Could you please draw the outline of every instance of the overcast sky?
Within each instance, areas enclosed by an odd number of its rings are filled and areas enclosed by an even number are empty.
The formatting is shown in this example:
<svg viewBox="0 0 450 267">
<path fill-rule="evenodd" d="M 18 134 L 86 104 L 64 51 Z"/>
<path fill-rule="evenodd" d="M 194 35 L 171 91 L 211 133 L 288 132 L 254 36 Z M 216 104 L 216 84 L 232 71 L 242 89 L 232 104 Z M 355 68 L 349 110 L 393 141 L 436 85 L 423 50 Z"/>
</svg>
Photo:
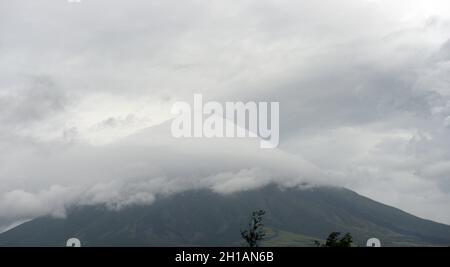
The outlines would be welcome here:
<svg viewBox="0 0 450 267">
<path fill-rule="evenodd" d="M 405 210 L 419 216 L 450 224 L 450 1 L 375 0 L 309 1 L 260 0 L 194 1 L 83 0 L 79 3 L 69 3 L 65 0 L 0 0 L 0 230 L 16 222 L 47 214 L 62 216 L 69 205 L 106 203 L 113 209 L 136 203 L 150 203 L 161 194 L 206 187 L 220 193 L 251 189 L 273 182 L 288 186 L 304 183 L 345 186 L 373 199 Z M 258 141 L 253 139 L 174 140 L 170 135 L 171 106 L 176 100 L 191 101 L 194 93 L 201 93 L 206 101 L 280 101 L 280 144 L 278 149 L 260 150 Z"/>
</svg>

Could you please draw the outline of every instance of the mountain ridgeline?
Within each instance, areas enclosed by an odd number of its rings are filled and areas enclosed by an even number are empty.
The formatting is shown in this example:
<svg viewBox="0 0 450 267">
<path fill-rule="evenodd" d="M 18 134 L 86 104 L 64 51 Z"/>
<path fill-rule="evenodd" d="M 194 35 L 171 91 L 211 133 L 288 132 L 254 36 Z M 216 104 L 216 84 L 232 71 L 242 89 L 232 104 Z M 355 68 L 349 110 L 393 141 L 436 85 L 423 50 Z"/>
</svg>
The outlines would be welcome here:
<svg viewBox="0 0 450 267">
<path fill-rule="evenodd" d="M 374 201 L 349 190 L 341 188 L 322 187 L 305 189 L 290 188 L 286 189 L 271 185 L 263 188 L 224 195 L 218 194 L 208 190 L 195 190 L 158 198 L 155 202 L 149 205 L 132 206 L 116 211 L 110 210 L 102 206 L 87 206 L 70 208 L 66 218 L 41 217 L 22 224 L 0 235 L 0 246 L 65 246 L 66 239 L 73 237 L 80 239 L 83 246 L 244 246 L 245 242 L 241 239 L 240 230 L 245 228 L 252 210 L 265 209 L 264 223 L 267 234 L 262 246 L 312 246 L 315 240 L 324 240 L 330 232 L 350 232 L 354 238 L 354 245 L 364 246 L 367 239 L 373 237 L 379 238 L 384 246 L 450 246 L 450 226 L 419 218 L 397 209 Z"/>
</svg>

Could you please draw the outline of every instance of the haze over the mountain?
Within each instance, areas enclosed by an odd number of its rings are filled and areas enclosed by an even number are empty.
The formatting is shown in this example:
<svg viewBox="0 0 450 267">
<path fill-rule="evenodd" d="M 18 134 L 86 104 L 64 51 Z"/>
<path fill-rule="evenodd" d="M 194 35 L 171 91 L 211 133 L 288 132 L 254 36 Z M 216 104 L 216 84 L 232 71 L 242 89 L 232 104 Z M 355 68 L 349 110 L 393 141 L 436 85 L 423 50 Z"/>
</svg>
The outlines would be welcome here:
<svg viewBox="0 0 450 267">
<path fill-rule="evenodd" d="M 393 0 L 247 0 L 225 1 L 171 0 L 83 1 L 47 0 L 31 1 L 1 0 L 0 5 L 0 232 L 22 222 L 47 215 L 63 219 L 73 207 L 105 205 L 112 210 L 124 211 L 133 206 L 153 204 L 157 199 L 195 190 L 210 190 L 222 197 L 232 193 L 258 189 L 272 183 L 292 187 L 302 184 L 340 186 L 421 217 L 450 224 L 450 66 L 450 2 L 446 0 Z M 202 94 L 204 101 L 279 102 L 280 141 L 277 149 L 261 150 L 257 139 L 225 139 L 172 138 L 168 124 L 158 124 L 174 118 L 171 109 L 176 101 L 191 102 L 194 94 Z"/>
<path fill-rule="evenodd" d="M 329 176 L 298 156 L 287 153 L 277 149 L 260 149 L 259 138 L 175 138 L 171 136 L 170 129 L 172 120 L 159 125 L 143 129 L 112 144 L 98 146 L 73 144 L 69 149 L 56 147 L 54 151 L 47 152 L 46 157 L 41 159 L 33 157 L 24 171 L 35 177 L 42 187 L 47 185 L 50 189 L 33 194 L 20 190 L 12 191 L 4 197 L 0 203 L 0 213 L 7 222 L 11 223 L 46 215 L 64 217 L 68 206 L 104 204 L 115 210 L 134 204 L 150 204 L 158 195 L 167 195 L 194 189 L 209 189 L 222 194 L 257 188 L 272 183 L 288 186 L 294 186 L 306 182 L 313 184 L 333 183 Z"/>
<path fill-rule="evenodd" d="M 450 226 L 437 223 L 415 217 L 402 211 L 376 202 L 345 189 L 328 187 L 312 188 L 282 188 L 272 185 L 261 188 L 225 195 L 216 193 L 206 189 L 192 190 L 177 194 L 156 199 L 152 205 L 130 206 L 119 211 L 112 211 L 100 205 L 71 208 L 66 218 L 41 217 L 23 224 L 0 235 L 0 246 L 64 246 L 67 239 L 73 237 L 79 238 L 84 246 L 245 246 L 240 236 L 240 230 L 246 227 L 251 211 L 261 209 L 266 211 L 264 222 L 268 234 L 263 246 L 313 246 L 313 240 L 324 240 L 331 231 L 350 232 L 355 240 L 354 245 L 363 246 L 368 238 L 375 237 L 381 239 L 383 246 L 414 246 L 421 245 L 448 246 L 450 242 Z"/>
</svg>

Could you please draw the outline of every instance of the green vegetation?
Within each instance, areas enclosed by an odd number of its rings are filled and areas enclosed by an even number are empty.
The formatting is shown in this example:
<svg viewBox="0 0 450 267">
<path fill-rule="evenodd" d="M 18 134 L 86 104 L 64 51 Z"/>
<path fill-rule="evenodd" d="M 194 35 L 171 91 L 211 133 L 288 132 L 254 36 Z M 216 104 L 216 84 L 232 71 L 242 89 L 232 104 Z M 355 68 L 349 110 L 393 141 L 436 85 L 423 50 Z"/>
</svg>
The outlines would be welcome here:
<svg viewBox="0 0 450 267">
<path fill-rule="evenodd" d="M 351 247 L 353 242 L 353 239 L 350 233 L 346 233 L 342 238 L 339 238 L 341 234 L 340 232 L 332 232 L 328 237 L 325 242 L 326 243 L 321 244 L 319 241 L 315 241 L 315 244 L 320 247 Z"/>
<path fill-rule="evenodd" d="M 241 235 L 242 237 L 247 243 L 250 247 L 256 247 L 258 246 L 260 241 L 264 238 L 266 234 L 265 232 L 263 223 L 262 223 L 265 212 L 264 210 L 260 210 L 258 211 L 254 211 L 251 216 L 250 221 L 248 225 L 248 230 L 241 230 Z"/>
<path fill-rule="evenodd" d="M 314 246 L 314 243 L 317 239 L 314 237 L 310 236 L 282 230 L 266 227 L 266 236 L 262 242 L 260 246 L 265 247 L 309 247 Z M 323 240 L 319 240 L 322 242 Z"/>
<path fill-rule="evenodd" d="M 34 219 L 4 233 L 0 234 L 0 246 L 64 246 L 68 238 L 73 237 L 79 238 L 85 246 L 242 246 L 244 242 L 239 230 L 247 229 L 247 221 L 255 206 L 265 211 L 263 222 L 266 235 L 259 246 L 313 246 L 312 240 L 320 240 L 321 245 L 326 243 L 326 237 L 333 231 L 344 233 L 350 232 L 352 236 L 353 246 L 365 246 L 367 239 L 373 237 L 379 238 L 384 246 L 447 246 L 450 242 L 450 226 L 421 219 L 394 208 L 376 202 L 361 196 L 349 190 L 324 187 L 300 190 L 294 188 L 282 189 L 273 185 L 258 189 L 224 195 L 207 190 L 194 190 L 168 196 L 160 197 L 150 205 L 129 206 L 121 210 L 110 210 L 102 206 L 93 206 L 73 207 L 68 210 L 66 218 L 43 217 Z"/>
</svg>

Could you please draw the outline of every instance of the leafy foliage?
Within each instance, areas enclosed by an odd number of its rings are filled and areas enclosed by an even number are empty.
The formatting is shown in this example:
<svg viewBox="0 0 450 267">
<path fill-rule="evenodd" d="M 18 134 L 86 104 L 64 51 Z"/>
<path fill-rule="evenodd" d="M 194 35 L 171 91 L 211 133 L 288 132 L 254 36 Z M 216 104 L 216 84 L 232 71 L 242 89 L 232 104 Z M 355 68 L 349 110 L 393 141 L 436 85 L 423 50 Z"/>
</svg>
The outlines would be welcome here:
<svg viewBox="0 0 450 267">
<path fill-rule="evenodd" d="M 321 247 L 351 247 L 353 242 L 353 239 L 350 233 L 346 233 L 342 238 L 339 238 L 341 234 L 340 232 L 332 232 L 328 237 L 323 245 L 319 241 L 315 240 L 313 241 L 316 246 Z"/>
<path fill-rule="evenodd" d="M 250 221 L 248 225 L 249 228 L 246 230 L 241 230 L 241 235 L 242 237 L 247 243 L 250 247 L 257 247 L 260 241 L 264 238 L 266 234 L 265 232 L 263 223 L 262 223 L 265 212 L 264 210 L 260 210 L 258 211 L 254 211 L 251 216 Z"/>
</svg>

